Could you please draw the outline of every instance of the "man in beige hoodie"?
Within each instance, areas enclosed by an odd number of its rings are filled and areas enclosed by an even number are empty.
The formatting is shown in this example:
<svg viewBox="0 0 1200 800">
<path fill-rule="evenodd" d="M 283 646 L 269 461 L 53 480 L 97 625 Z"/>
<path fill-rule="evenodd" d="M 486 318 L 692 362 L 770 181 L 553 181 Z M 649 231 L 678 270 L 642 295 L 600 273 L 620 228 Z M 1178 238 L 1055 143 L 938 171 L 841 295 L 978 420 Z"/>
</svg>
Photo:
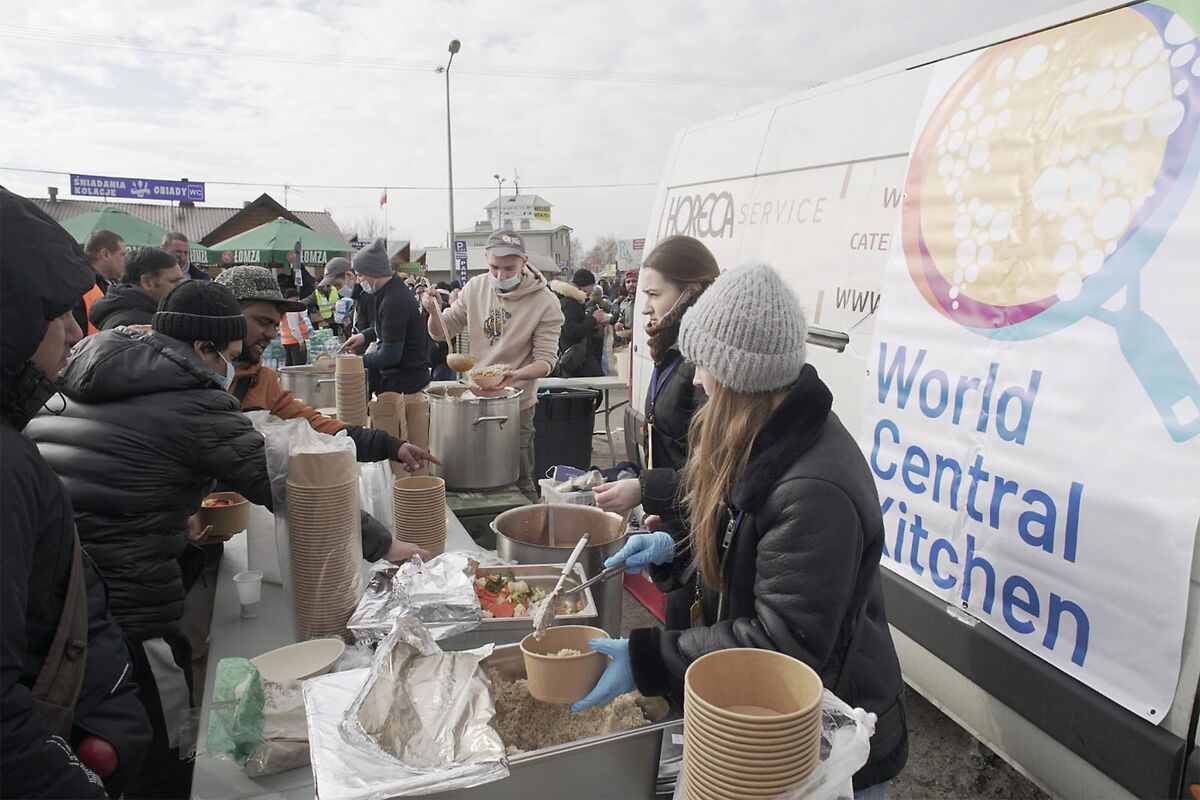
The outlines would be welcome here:
<svg viewBox="0 0 1200 800">
<path fill-rule="evenodd" d="M 549 290 L 547 280 L 528 261 L 522 237 L 509 227 L 492 232 L 488 239 L 486 249 L 489 272 L 471 279 L 463 288 L 458 301 L 442 312 L 428 292 L 422 302 L 429 313 L 429 333 L 436 341 L 444 341 L 443 325 L 447 336 L 454 337 L 464 329 L 468 330 L 472 356 L 476 357 L 476 368 L 499 364 L 508 366 L 501 388 L 511 386 L 524 390 L 520 404 L 521 452 L 518 488 L 532 500 L 536 500 L 534 477 L 534 420 L 537 380 L 550 374 L 556 364 L 559 338 L 564 319 L 558 298 Z M 442 325 L 433 320 L 439 314 Z"/>
</svg>

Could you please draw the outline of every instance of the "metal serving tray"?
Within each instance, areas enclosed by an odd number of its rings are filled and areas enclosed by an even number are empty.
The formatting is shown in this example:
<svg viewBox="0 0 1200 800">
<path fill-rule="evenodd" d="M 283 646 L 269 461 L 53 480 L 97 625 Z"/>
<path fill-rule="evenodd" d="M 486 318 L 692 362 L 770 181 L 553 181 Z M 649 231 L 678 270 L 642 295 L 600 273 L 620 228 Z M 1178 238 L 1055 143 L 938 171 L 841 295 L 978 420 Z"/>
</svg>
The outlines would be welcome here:
<svg viewBox="0 0 1200 800">
<path fill-rule="evenodd" d="M 517 643 L 533 630 L 533 617 L 520 617 L 483 619 L 477 629 L 439 641 L 441 649 L 455 651 L 475 648 L 490 643 L 505 645 Z M 476 576 L 509 574 L 532 585 L 552 592 L 565 564 L 539 564 L 478 568 Z M 579 596 L 582 602 L 581 610 L 573 614 L 560 614 L 555 616 L 551 624 L 592 624 L 598 613 L 590 588 L 585 588 Z M 582 564 L 577 564 L 563 585 L 569 589 L 586 581 L 587 577 Z"/>
<path fill-rule="evenodd" d="M 510 777 L 468 789 L 421 796 L 438 800 L 548 800 L 598 798 L 623 798 L 651 800 L 655 797 L 663 735 L 682 719 L 682 712 L 671 707 L 662 698 L 647 698 L 641 705 L 651 724 L 637 729 L 599 736 L 509 757 Z M 496 649 L 485 662 L 508 679 L 525 678 L 524 660 L 518 645 L 507 645 Z"/>
</svg>

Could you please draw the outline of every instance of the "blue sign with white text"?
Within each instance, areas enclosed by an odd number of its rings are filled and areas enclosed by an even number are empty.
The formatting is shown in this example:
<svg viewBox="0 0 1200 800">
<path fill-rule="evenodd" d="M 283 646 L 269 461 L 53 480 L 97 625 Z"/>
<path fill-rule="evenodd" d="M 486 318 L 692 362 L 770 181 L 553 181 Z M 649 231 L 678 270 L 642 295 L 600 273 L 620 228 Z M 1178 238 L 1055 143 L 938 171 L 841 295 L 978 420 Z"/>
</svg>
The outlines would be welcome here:
<svg viewBox="0 0 1200 800">
<path fill-rule="evenodd" d="M 91 197 L 111 197 L 175 201 L 205 202 L 205 186 L 203 182 L 182 181 L 70 174 L 70 191 L 72 195 Z"/>
</svg>

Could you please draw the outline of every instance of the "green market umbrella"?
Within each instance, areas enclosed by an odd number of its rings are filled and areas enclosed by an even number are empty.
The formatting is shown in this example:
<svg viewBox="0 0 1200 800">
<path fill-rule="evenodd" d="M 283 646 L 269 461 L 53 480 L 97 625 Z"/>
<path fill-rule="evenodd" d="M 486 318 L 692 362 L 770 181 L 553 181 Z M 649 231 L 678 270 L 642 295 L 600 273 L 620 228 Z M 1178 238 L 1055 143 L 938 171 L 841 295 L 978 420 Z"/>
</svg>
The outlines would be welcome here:
<svg viewBox="0 0 1200 800">
<path fill-rule="evenodd" d="M 111 207 L 106 207 L 100 210 L 89 212 L 63 220 L 60 224 L 80 245 L 84 245 L 88 237 L 96 230 L 109 230 L 121 237 L 129 248 L 159 247 L 167 231 L 162 228 L 119 209 Z"/>
<path fill-rule="evenodd" d="M 320 234 L 308 228 L 280 217 L 218 243 L 209 247 L 210 263 L 222 266 L 245 265 L 268 265 L 285 266 L 290 264 L 289 257 L 297 240 L 301 242 L 302 260 L 305 264 L 324 264 L 333 257 L 347 255 L 351 249 L 347 242 Z"/>
</svg>

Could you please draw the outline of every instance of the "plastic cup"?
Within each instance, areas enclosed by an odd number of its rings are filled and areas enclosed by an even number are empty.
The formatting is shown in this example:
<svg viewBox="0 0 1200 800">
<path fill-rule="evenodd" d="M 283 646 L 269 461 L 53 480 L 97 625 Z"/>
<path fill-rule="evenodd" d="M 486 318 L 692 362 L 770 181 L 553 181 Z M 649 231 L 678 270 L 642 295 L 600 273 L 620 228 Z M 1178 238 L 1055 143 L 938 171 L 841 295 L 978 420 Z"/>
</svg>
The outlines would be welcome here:
<svg viewBox="0 0 1200 800">
<path fill-rule="evenodd" d="M 241 618 L 248 618 L 258 617 L 262 586 L 263 572 L 255 570 L 248 570 L 237 573 L 233 578 L 238 594 L 241 607 Z"/>
</svg>

